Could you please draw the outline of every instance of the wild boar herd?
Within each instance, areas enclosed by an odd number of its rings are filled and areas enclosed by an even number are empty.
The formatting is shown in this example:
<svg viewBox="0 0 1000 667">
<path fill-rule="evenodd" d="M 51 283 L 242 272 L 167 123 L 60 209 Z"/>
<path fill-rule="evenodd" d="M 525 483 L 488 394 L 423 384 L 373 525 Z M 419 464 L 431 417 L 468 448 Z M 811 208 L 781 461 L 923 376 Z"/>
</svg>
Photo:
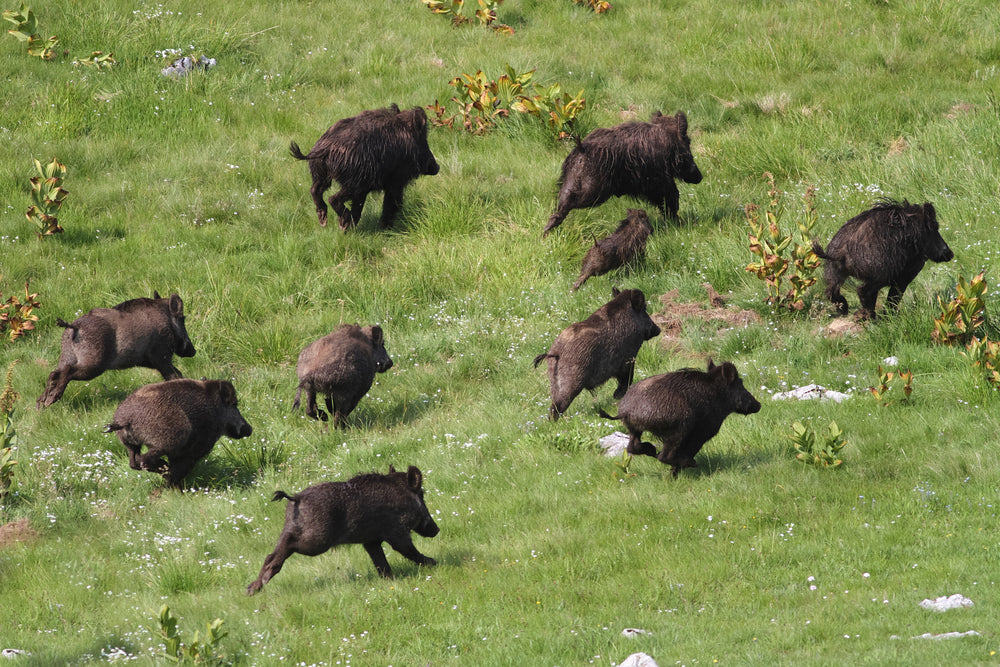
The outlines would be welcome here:
<svg viewBox="0 0 1000 667">
<path fill-rule="evenodd" d="M 162 474 L 169 486 L 177 488 L 196 463 L 207 455 L 222 434 L 234 439 L 250 437 L 253 429 L 240 413 L 235 387 L 227 380 L 183 379 L 172 356 L 191 357 L 196 352 L 185 328 L 183 302 L 176 293 L 165 299 L 154 292 L 153 298 L 136 298 L 109 308 L 95 308 L 70 323 L 56 320 L 64 329 L 60 359 L 36 405 L 40 409 L 59 401 L 70 381 L 91 380 L 107 370 L 146 367 L 159 371 L 164 381 L 140 387 L 121 403 L 108 427 L 127 450 L 131 469 Z M 559 420 L 582 390 L 593 390 L 613 378 L 617 380 L 618 416 L 600 415 L 622 421 L 629 433 L 628 453 L 655 457 L 672 468 L 673 476 L 695 464 L 695 457 L 730 414 L 756 414 L 762 406 L 745 388 L 733 363 L 708 361 L 707 370 L 683 369 L 633 382 L 635 359 L 643 343 L 661 333 L 647 312 L 646 295 L 639 289 L 612 290 L 612 298 L 587 318 L 564 329 L 533 365 L 547 361 L 552 420 Z M 365 473 L 346 481 L 316 484 L 292 496 L 276 490 L 273 500 L 288 499 L 283 531 L 247 594 L 259 592 L 293 553 L 315 556 L 341 544 L 363 544 L 381 577 L 392 574 L 382 548 L 383 541 L 417 564 L 435 564 L 414 547 L 410 531 L 432 538 L 439 531 L 424 502 L 423 475 L 414 465 L 399 473 L 390 466 L 389 474 Z M 428 143 L 427 115 L 421 107 L 402 111 L 395 104 L 340 120 L 327 130 L 306 155 L 292 141 L 291 156 L 309 162 L 312 195 L 320 225 L 328 224 L 324 193 L 336 181 L 341 188 L 328 199 L 344 232 L 358 224 L 368 193 L 384 192 L 380 224 L 389 228 L 401 209 L 404 189 L 420 175 L 435 175 L 440 169 Z M 573 148 L 562 165 L 557 206 L 543 229 L 543 237 L 559 226 L 573 209 L 598 206 L 616 196 L 645 199 L 667 218 L 677 218 L 680 198 L 675 179 L 697 185 L 703 177 L 693 158 L 685 113 L 667 117 L 656 111 L 649 122 L 631 122 L 595 130 Z M 948 262 L 954 255 L 940 235 L 934 205 L 883 200 L 844 224 L 825 249 L 816 241 L 812 250 L 824 260 L 827 295 L 841 315 L 849 310 L 840 290 L 848 276 L 860 280 L 858 318 L 874 318 L 878 290 L 889 286 L 887 302 L 893 310 L 926 261 Z M 293 405 L 297 410 L 304 391 L 307 415 L 341 427 L 380 374 L 392 367 L 381 326 L 344 324 L 301 350 L 296 369 L 298 383 Z M 641 258 L 653 229 L 645 210 L 629 209 L 615 232 L 588 249 L 573 292 L 590 279 Z M 662 450 L 641 438 L 646 431 L 662 441 Z M 326 413 L 316 404 L 323 393 Z"/>
</svg>

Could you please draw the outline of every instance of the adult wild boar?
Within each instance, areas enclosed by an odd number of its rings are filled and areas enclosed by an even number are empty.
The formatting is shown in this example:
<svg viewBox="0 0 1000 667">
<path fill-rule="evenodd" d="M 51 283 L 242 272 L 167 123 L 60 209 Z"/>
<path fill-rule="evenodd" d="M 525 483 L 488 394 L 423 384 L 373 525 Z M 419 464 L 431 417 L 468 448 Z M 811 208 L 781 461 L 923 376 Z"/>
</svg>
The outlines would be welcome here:
<svg viewBox="0 0 1000 667">
<path fill-rule="evenodd" d="M 127 301 L 110 308 L 95 308 L 70 323 L 58 318 L 56 323 L 65 328 L 62 338 L 61 354 L 57 367 L 49 376 L 44 393 L 37 399 L 37 408 L 46 407 L 59 400 L 69 382 L 91 380 L 107 370 L 146 367 L 158 370 L 165 380 L 182 377 L 181 373 L 172 363 L 172 356 L 191 357 L 197 353 L 186 331 L 182 300 L 176 293 L 164 299 L 155 291 L 152 298 L 139 298 Z"/>
<path fill-rule="evenodd" d="M 548 352 L 537 356 L 533 361 L 536 368 L 542 360 L 547 359 L 551 398 L 550 417 L 557 421 L 578 394 L 585 389 L 592 391 L 611 378 L 617 379 L 618 385 L 614 393 L 614 398 L 622 398 L 631 382 L 636 355 L 643 342 L 658 335 L 660 330 L 647 313 L 645 296 L 640 289 L 620 290 L 612 289 L 613 298 L 585 320 L 569 326 L 560 333 Z"/>
<path fill-rule="evenodd" d="M 760 411 L 761 405 L 745 388 L 735 366 L 729 361 L 717 366 L 709 359 L 706 371 L 686 369 L 647 378 L 631 386 L 619 403 L 618 417 L 611 417 L 601 409 L 600 414 L 605 418 L 622 420 L 629 433 L 628 454 L 654 456 L 664 463 L 672 466 L 672 473 L 675 478 L 681 469 L 696 466 L 694 458 L 706 442 L 717 434 L 725 418 L 732 413 L 748 415 Z M 641 435 L 647 430 L 663 441 L 663 449 L 658 455 L 653 444 L 642 441 Z"/>
<path fill-rule="evenodd" d="M 688 126 L 686 115 L 680 111 L 674 116 L 664 116 L 658 111 L 652 115 L 650 122 L 628 122 L 609 128 L 599 128 L 590 133 L 567 157 L 562 166 L 558 205 L 544 229 L 543 236 L 562 223 L 570 210 L 598 206 L 613 196 L 630 196 L 647 200 L 659 209 L 665 217 L 676 218 L 679 207 L 679 192 L 674 182 L 677 178 L 695 185 L 702 180 L 702 175 L 694 161 L 687 132 Z"/>
<path fill-rule="evenodd" d="M 376 373 L 384 373 L 392 367 L 393 363 L 385 348 L 382 328 L 376 325 L 361 327 L 355 324 L 342 324 L 337 329 L 307 346 L 300 354 L 296 369 L 299 382 L 293 404 L 294 409 L 299 409 L 301 393 L 305 389 L 307 401 L 306 414 L 314 419 L 328 420 L 327 413 L 317 408 L 316 394 L 321 392 L 326 394 L 325 403 L 335 426 L 342 426 L 344 421 L 371 387 Z"/>
<path fill-rule="evenodd" d="M 427 143 L 427 119 L 425 111 L 420 106 L 403 112 L 394 104 L 388 108 L 365 111 L 356 116 L 340 120 L 323 134 L 307 155 L 303 155 L 298 145 L 293 141 L 290 146 L 291 154 L 297 159 L 308 160 L 312 179 L 311 192 L 321 227 L 327 225 L 327 208 L 322 196 L 335 179 L 342 188 L 328 200 L 338 216 L 340 228 L 346 230 L 359 222 L 367 195 L 371 192 L 384 191 L 381 225 L 390 228 L 401 206 L 404 188 L 420 175 L 436 175 L 439 167 Z M 344 203 L 350 200 L 350 210 Z"/>
<path fill-rule="evenodd" d="M 181 378 L 142 386 L 126 398 L 117 409 L 105 432 L 115 432 L 129 453 L 130 468 L 162 474 L 170 487 L 177 487 L 197 462 L 208 454 L 222 434 L 237 440 L 252 435 L 252 428 L 241 415 L 234 387 L 228 380 L 197 380 Z"/>
<path fill-rule="evenodd" d="M 316 556 L 342 544 L 362 544 L 372 560 L 379 575 L 388 578 L 393 576 L 381 543 L 386 542 L 403 556 L 420 565 L 436 565 L 435 560 L 420 553 L 413 543 L 410 530 L 424 537 L 434 537 L 440 531 L 425 505 L 421 471 L 410 465 L 406 473 L 396 472 L 391 465 L 388 474 L 371 473 L 358 475 L 345 482 L 328 482 L 311 486 L 292 497 L 278 489 L 271 500 L 288 499 L 283 528 L 274 551 L 266 557 L 258 578 L 247 587 L 246 594 L 252 595 L 278 573 L 287 559 L 294 553 Z"/>
<path fill-rule="evenodd" d="M 878 292 L 885 286 L 889 287 L 886 302 L 891 309 L 896 310 L 905 290 L 929 259 L 936 262 L 947 262 L 954 258 L 953 252 L 941 236 L 934 207 L 929 201 L 921 206 L 885 198 L 868 210 L 848 220 L 832 238 L 825 251 L 814 240 L 813 251 L 825 261 L 824 276 L 827 286 L 826 294 L 841 315 L 848 314 L 848 303 L 839 290 L 849 276 L 863 281 L 856 291 L 861 305 L 856 315 L 858 319 L 874 319 Z"/>
<path fill-rule="evenodd" d="M 626 219 L 622 220 L 614 233 L 595 243 L 587 252 L 582 263 L 581 272 L 571 289 L 576 292 L 590 277 L 602 275 L 622 266 L 645 253 L 647 239 L 652 231 L 646 212 L 641 209 L 628 209 Z"/>
</svg>

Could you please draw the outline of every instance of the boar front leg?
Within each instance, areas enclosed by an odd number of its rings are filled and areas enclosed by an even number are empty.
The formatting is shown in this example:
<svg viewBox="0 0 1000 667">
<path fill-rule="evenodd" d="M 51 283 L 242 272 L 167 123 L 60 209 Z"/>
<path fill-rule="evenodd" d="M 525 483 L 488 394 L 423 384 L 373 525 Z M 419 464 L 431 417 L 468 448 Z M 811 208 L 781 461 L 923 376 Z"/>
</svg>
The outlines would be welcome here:
<svg viewBox="0 0 1000 667">
<path fill-rule="evenodd" d="M 436 560 L 420 553 L 415 546 L 408 532 L 405 536 L 395 538 L 387 540 L 392 548 L 410 560 L 420 565 L 427 565 L 432 566 L 437 564 Z"/>
</svg>

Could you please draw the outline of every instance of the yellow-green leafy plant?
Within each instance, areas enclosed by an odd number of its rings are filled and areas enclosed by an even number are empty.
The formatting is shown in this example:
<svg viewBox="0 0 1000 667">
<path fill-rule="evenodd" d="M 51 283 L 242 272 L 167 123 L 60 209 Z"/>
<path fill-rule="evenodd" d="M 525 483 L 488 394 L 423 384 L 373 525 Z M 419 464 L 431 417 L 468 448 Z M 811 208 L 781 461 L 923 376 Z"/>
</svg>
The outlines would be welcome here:
<svg viewBox="0 0 1000 667">
<path fill-rule="evenodd" d="M 913 373 L 908 369 L 904 371 L 885 371 L 879 364 L 878 369 L 879 382 L 877 386 L 869 387 L 869 391 L 876 401 L 885 406 L 889 405 L 894 401 L 887 396 L 895 386 L 900 386 L 903 396 L 900 401 L 908 401 L 912 391 Z M 898 392 L 893 392 L 893 396 L 898 395 Z"/>
<path fill-rule="evenodd" d="M 93 51 L 89 57 L 74 60 L 73 64 L 77 66 L 81 66 L 95 69 L 99 71 L 109 69 L 118 62 L 114 57 L 114 53 L 105 53 L 101 51 Z"/>
<path fill-rule="evenodd" d="M 629 479 L 637 476 L 637 473 L 631 470 L 631 464 L 633 460 L 633 456 L 626 451 L 623 451 L 621 457 L 613 462 L 616 468 L 612 473 L 614 479 L 620 482 L 624 482 Z"/>
<path fill-rule="evenodd" d="M 29 293 L 28 287 L 29 283 L 26 281 L 24 289 L 24 300 L 13 294 L 0 304 L 0 333 L 6 332 L 12 342 L 34 328 L 34 323 L 38 321 L 38 316 L 33 314 L 34 309 L 41 307 L 37 299 L 37 293 Z"/>
<path fill-rule="evenodd" d="M 533 96 L 520 95 L 512 107 L 517 111 L 537 116 L 544 119 L 548 127 L 555 135 L 557 139 L 561 140 L 571 136 L 574 122 L 577 116 L 587 106 L 582 88 L 575 97 L 568 93 L 562 92 L 560 84 L 556 83 L 545 89 L 535 84 Z"/>
<path fill-rule="evenodd" d="M 765 172 L 764 176 L 769 184 L 769 202 L 762 218 L 758 204 L 747 204 L 744 209 L 746 220 L 749 227 L 749 250 L 760 259 L 749 264 L 744 269 L 755 275 L 765 283 L 768 295 L 765 301 L 770 305 L 800 312 L 805 306 L 804 296 L 818 280 L 814 275 L 820 264 L 819 258 L 812 249 L 811 232 L 818 218 L 815 205 L 815 188 L 809 185 L 803 197 L 804 211 L 802 217 L 795 221 L 794 230 L 785 232 L 781 227 L 782 218 L 785 212 L 781 191 L 776 188 L 773 174 Z"/>
<path fill-rule="evenodd" d="M 981 340 L 975 336 L 966 346 L 966 350 L 960 354 L 970 359 L 973 367 L 980 370 L 986 382 L 995 388 L 1000 387 L 1000 342 L 989 340 L 986 336 Z"/>
<path fill-rule="evenodd" d="M 33 12 L 28 5 L 21 3 L 18 10 L 7 10 L 2 13 L 3 18 L 15 26 L 7 32 L 19 40 L 26 43 L 29 55 L 40 57 L 44 60 L 52 60 L 55 56 L 55 48 L 59 40 L 55 35 L 43 40 L 37 32 L 37 22 Z"/>
<path fill-rule="evenodd" d="M 988 290 L 984 271 L 967 281 L 960 274 L 956 288 L 956 296 L 946 304 L 939 295 L 938 300 L 941 310 L 940 316 L 934 319 L 932 338 L 935 342 L 944 345 L 967 345 L 979 335 L 986 322 L 984 296 Z"/>
<path fill-rule="evenodd" d="M 161 608 L 158 617 L 158 621 L 160 628 L 160 636 L 165 646 L 165 650 L 162 656 L 172 663 L 202 665 L 223 664 L 224 658 L 219 652 L 218 644 L 229 632 L 220 629 L 224 621 L 218 618 L 207 624 L 205 636 L 201 637 L 199 631 L 195 631 L 194 637 L 190 642 L 185 644 L 177 627 L 177 619 L 172 615 L 168 606 L 164 604 Z"/>
<path fill-rule="evenodd" d="M 33 159 L 37 175 L 30 179 L 32 204 L 25 213 L 27 219 L 37 227 L 36 233 L 39 238 L 57 233 L 63 232 L 63 228 L 58 224 L 58 211 L 69 193 L 61 187 L 67 171 L 66 167 L 55 158 L 49 163 L 43 166 L 38 159 Z"/>
<path fill-rule="evenodd" d="M 13 416 L 15 404 L 20 395 L 13 388 L 13 371 L 17 362 L 15 361 L 9 365 L 3 389 L 0 395 L 0 499 L 7 495 L 13 483 L 13 471 L 18 462 L 13 459 L 15 449 L 18 443 Z"/>
<path fill-rule="evenodd" d="M 434 13 L 450 16 L 453 25 L 464 25 L 478 21 L 479 25 L 489 28 L 502 34 L 512 35 L 515 31 L 508 25 L 497 22 L 497 8 L 502 4 L 503 0 L 477 0 L 479 8 L 473 12 L 474 19 L 464 13 L 465 0 L 422 0 L 427 7 Z"/>
<path fill-rule="evenodd" d="M 793 434 L 788 437 L 792 440 L 796 454 L 795 459 L 807 464 L 831 468 L 840 466 L 843 462 L 837 455 L 847 443 L 840 428 L 832 420 L 828 425 L 826 433 L 817 433 L 797 420 L 792 425 Z"/>
</svg>

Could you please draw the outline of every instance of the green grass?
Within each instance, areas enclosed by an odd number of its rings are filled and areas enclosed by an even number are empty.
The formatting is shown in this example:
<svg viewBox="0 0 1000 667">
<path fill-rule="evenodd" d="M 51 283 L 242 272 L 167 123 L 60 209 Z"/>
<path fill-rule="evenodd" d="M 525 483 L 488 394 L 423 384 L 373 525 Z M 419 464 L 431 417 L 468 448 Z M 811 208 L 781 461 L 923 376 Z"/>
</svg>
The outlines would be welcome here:
<svg viewBox="0 0 1000 667">
<path fill-rule="evenodd" d="M 0 501 L 0 525 L 27 520 L 35 536 L 0 546 L 0 647 L 30 651 L 18 664 L 79 664 L 126 654 L 150 665 L 162 650 L 156 614 L 167 603 L 186 642 L 215 618 L 225 619 L 224 659 L 235 664 L 404 665 L 616 664 L 638 650 L 662 664 L 986 664 L 997 661 L 998 399 L 957 351 L 931 344 L 932 320 L 958 280 L 985 270 L 995 284 L 1000 140 L 1000 10 L 990 2 L 620 2 L 600 17 L 566 0 L 507 0 L 499 14 L 515 36 L 453 26 L 417 2 L 223 4 L 214 0 L 160 4 L 108 1 L 84 11 L 74 2 L 33 6 L 42 36 L 59 35 L 59 57 L 44 63 L 6 34 L 0 43 L 0 290 L 5 298 L 28 282 L 42 304 L 37 330 L 0 348 L 0 366 L 16 360 L 18 458 L 13 492 Z M 381 196 L 370 197 L 359 227 L 348 234 L 317 225 L 306 166 L 287 155 L 290 140 L 308 148 L 334 121 L 368 108 L 443 103 L 456 93 L 447 80 L 480 69 L 495 79 L 506 64 L 586 97 L 580 132 L 684 109 L 703 183 L 682 185 L 679 224 L 655 216 L 646 259 L 568 292 L 590 243 L 614 229 L 632 199 L 575 212 L 543 242 L 540 233 L 555 204 L 560 164 L 570 149 L 528 119 L 511 119 L 486 138 L 433 128 L 428 138 L 442 171 L 411 184 L 394 230 L 378 230 Z M 632 460 L 627 477 L 596 445 L 616 424 L 597 418 L 596 407 L 613 410 L 613 382 L 575 400 L 565 420 L 549 422 L 547 377 L 530 363 L 565 328 L 607 302 L 612 286 L 641 287 L 655 312 L 661 295 L 677 289 L 681 301 L 705 302 L 704 281 L 761 321 L 734 328 L 689 321 L 674 347 L 651 341 L 638 353 L 636 378 L 731 359 L 764 408 L 750 417 L 733 416 L 678 480 L 654 459 Z M 58 358 L 61 330 L 55 321 L 153 292 L 182 294 L 196 357 L 175 361 L 186 377 L 231 377 L 254 436 L 223 442 L 190 474 L 186 492 L 167 491 L 159 477 L 131 470 L 117 438 L 103 431 L 118 404 L 137 387 L 160 378 L 147 368 L 116 371 L 69 386 L 62 401 L 41 412 L 32 408 Z M 790 206 L 814 183 L 821 242 L 881 195 L 934 203 L 955 261 L 926 267 L 906 293 L 901 311 L 841 338 L 820 335 L 830 312 L 818 285 L 803 315 L 768 312 L 763 286 L 750 274 L 743 205 L 766 202 L 765 170 L 773 173 Z M 297 556 L 253 599 L 243 595 L 279 535 L 284 509 L 271 495 L 390 466 L 419 465 L 440 536 L 415 542 L 440 565 L 421 569 L 389 550 L 396 580 L 380 580 L 361 546 L 346 546 L 315 558 Z M 363 399 L 342 432 L 292 411 L 298 351 L 342 322 L 380 323 L 395 365 Z M 38 241 L 25 217 L 33 161 L 54 156 L 68 167 L 61 235 Z M 796 464 L 789 436 L 796 420 L 820 429 L 835 419 L 849 441 L 837 471 Z M 866 392 L 889 355 L 915 373 L 911 401 L 880 407 Z M 160 77 L 166 48 L 216 57 L 217 68 L 176 81 Z M 772 401 L 769 395 L 814 382 L 854 396 L 841 404 Z M 918 608 L 920 600 L 959 592 L 975 600 L 973 607 L 937 615 Z M 119 65 L 100 73 L 70 65 L 95 50 L 114 51 Z M 973 630 L 981 636 L 945 641 L 911 640 L 916 634 Z M 631 640 L 621 635 L 627 626 L 650 633 Z"/>
</svg>

